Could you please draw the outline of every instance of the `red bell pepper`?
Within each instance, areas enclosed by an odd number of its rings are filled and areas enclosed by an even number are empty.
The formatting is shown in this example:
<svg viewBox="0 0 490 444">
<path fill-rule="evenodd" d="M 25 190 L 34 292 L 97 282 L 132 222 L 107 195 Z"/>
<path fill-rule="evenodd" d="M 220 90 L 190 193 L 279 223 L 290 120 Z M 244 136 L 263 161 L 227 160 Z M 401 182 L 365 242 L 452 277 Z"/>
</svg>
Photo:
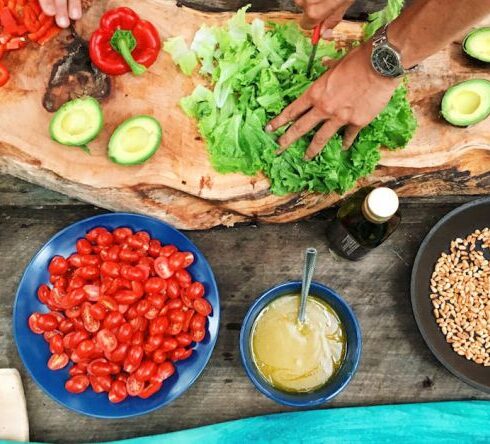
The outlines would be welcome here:
<svg viewBox="0 0 490 444">
<path fill-rule="evenodd" d="M 99 28 L 92 34 L 89 45 L 89 52 L 92 62 L 103 72 L 110 75 L 120 75 L 131 71 L 136 75 L 140 75 L 156 61 L 161 49 L 161 42 L 159 34 L 153 24 L 140 18 L 131 8 L 121 7 L 106 12 L 101 18 Z"/>
<path fill-rule="evenodd" d="M 0 87 L 1 87 L 6 84 L 9 79 L 10 76 L 8 71 L 4 65 L 0 63 Z"/>
</svg>

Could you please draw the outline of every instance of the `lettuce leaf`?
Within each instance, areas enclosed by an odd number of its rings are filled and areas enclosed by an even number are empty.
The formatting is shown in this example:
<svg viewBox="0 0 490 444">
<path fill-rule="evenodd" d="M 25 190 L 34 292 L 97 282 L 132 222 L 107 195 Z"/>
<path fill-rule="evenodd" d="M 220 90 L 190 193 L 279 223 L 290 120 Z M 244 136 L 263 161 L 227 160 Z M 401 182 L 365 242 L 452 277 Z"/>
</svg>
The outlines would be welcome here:
<svg viewBox="0 0 490 444">
<path fill-rule="evenodd" d="M 387 4 L 382 10 L 369 14 L 367 23 L 364 25 L 363 29 L 364 37 L 366 40 L 370 38 L 375 34 L 377 30 L 385 26 L 398 17 L 402 9 L 404 4 L 404 0 L 388 0 Z"/>
<path fill-rule="evenodd" d="M 405 146 L 415 131 L 416 121 L 406 97 L 406 85 L 399 86 L 383 112 L 368 126 L 362 130 L 351 149 L 347 151 L 342 150 L 342 135 L 338 134 L 330 140 L 321 154 L 311 161 L 304 161 L 303 157 L 314 133 L 307 134 L 279 156 L 274 153 L 278 147 L 276 140 L 287 128 L 282 128 L 273 134 L 265 133 L 265 124 L 305 91 L 313 81 L 305 76 L 311 45 L 310 40 L 303 34 L 295 23 L 266 23 L 258 18 L 247 24 L 245 6 L 223 27 L 204 26 L 196 33 L 190 50 L 201 63 L 200 73 L 211 87 L 199 85 L 190 96 L 182 98 L 180 104 L 185 113 L 196 120 L 207 145 L 213 167 L 221 173 L 240 172 L 251 176 L 261 171 L 270 178 L 271 192 L 279 195 L 306 190 L 325 193 L 346 191 L 355 185 L 356 180 L 371 173 L 379 162 L 381 145 L 391 149 Z M 335 49 L 335 43 L 320 41 L 312 72 L 314 79 L 326 71 L 322 63 L 323 58 L 339 59 L 346 51 Z"/>
<path fill-rule="evenodd" d="M 164 45 L 164 50 L 170 54 L 174 62 L 179 66 L 183 73 L 190 76 L 197 65 L 197 60 L 196 55 L 193 51 L 188 48 L 186 43 L 182 36 L 178 36 L 167 39 Z"/>
</svg>

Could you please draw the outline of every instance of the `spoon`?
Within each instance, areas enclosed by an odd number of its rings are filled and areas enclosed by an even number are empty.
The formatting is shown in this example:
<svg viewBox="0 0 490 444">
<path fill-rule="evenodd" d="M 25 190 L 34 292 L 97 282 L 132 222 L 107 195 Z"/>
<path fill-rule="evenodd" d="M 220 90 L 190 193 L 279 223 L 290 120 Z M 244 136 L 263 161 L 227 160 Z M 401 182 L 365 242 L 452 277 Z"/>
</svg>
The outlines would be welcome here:
<svg viewBox="0 0 490 444">
<path fill-rule="evenodd" d="M 305 322 L 306 308 L 307 299 L 315 267 L 317 252 L 318 251 L 314 248 L 311 247 L 306 249 L 305 253 L 305 257 L 303 273 L 302 280 L 301 297 L 300 304 L 298 312 L 298 322 L 301 326 Z"/>
</svg>

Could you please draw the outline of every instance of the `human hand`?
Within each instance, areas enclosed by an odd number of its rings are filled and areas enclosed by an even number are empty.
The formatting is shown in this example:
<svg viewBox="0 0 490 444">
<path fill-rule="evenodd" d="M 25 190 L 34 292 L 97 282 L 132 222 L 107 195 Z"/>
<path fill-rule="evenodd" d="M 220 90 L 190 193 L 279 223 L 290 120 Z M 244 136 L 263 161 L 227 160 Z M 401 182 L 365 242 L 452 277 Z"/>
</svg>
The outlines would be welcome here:
<svg viewBox="0 0 490 444">
<path fill-rule="evenodd" d="M 342 19 L 346 11 L 354 2 L 354 0 L 295 0 L 295 4 L 303 10 L 303 14 L 301 19 L 300 24 L 304 29 L 310 29 L 321 23 L 321 35 L 325 38 L 329 38 L 331 35 L 331 31 Z"/>
<path fill-rule="evenodd" d="M 278 140 L 280 147 L 276 154 L 281 153 L 302 136 L 323 122 L 313 138 L 310 145 L 305 154 L 305 159 L 309 160 L 316 156 L 340 128 L 345 126 L 343 141 L 344 150 L 351 146 L 360 130 L 369 123 L 382 111 L 389 101 L 400 80 L 381 76 L 372 69 L 370 62 L 371 47 L 369 42 L 353 50 L 312 84 L 305 93 L 283 110 L 281 114 L 272 120 L 266 127 L 266 131 L 274 131 L 290 122 L 294 122 L 291 126 Z"/>
<path fill-rule="evenodd" d="M 77 20 L 82 17 L 82 13 L 81 0 L 40 0 L 40 5 L 44 13 L 49 16 L 56 16 L 56 22 L 59 27 L 66 28 L 70 25 L 70 19 Z"/>
</svg>

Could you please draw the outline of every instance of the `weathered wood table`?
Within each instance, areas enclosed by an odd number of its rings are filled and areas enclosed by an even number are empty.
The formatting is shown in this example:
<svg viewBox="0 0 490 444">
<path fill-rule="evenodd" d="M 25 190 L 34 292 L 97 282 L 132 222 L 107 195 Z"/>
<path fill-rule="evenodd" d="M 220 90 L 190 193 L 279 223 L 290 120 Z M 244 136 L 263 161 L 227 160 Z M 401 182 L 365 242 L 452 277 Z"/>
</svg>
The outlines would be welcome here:
<svg viewBox="0 0 490 444">
<path fill-rule="evenodd" d="M 11 315 L 15 292 L 23 270 L 36 250 L 61 228 L 80 219 L 105 212 L 96 208 L 4 175 L 0 175 L 0 367 L 15 367 L 21 371 L 27 399 L 32 441 L 79 442 L 108 440 L 162 433 L 234 419 L 291 410 L 274 403 L 257 392 L 247 378 L 241 365 L 238 350 L 239 329 L 247 308 L 262 291 L 276 283 L 299 276 L 301 269 L 301 254 L 306 246 L 315 246 L 320 254 L 315 278 L 333 287 L 351 304 L 360 320 L 363 333 L 364 347 L 359 370 L 348 388 L 325 408 L 334 407 L 460 399 L 490 399 L 490 397 L 459 381 L 437 362 L 423 342 L 412 315 L 409 294 L 409 279 L 414 256 L 423 237 L 437 220 L 459 204 L 472 200 L 472 196 L 402 200 L 403 222 L 392 238 L 362 262 L 354 263 L 336 260 L 329 254 L 325 241 L 325 225 L 335 212 L 330 210 L 308 221 L 283 225 L 244 226 L 187 233 L 206 255 L 215 272 L 221 293 L 222 313 L 220 335 L 211 360 L 201 377 L 183 396 L 165 408 L 139 418 L 115 421 L 93 419 L 76 414 L 60 406 L 43 393 L 27 374 L 18 356 L 12 335 Z M 182 2 L 189 5 L 241 6 L 242 1 L 223 1 L 205 2 L 201 0 Z M 271 7 L 284 8 L 290 7 L 290 2 L 278 1 Z M 379 2 L 368 2 L 370 7 L 379 7 Z M 357 14 L 360 10 L 358 5 L 352 10 Z"/>
</svg>

